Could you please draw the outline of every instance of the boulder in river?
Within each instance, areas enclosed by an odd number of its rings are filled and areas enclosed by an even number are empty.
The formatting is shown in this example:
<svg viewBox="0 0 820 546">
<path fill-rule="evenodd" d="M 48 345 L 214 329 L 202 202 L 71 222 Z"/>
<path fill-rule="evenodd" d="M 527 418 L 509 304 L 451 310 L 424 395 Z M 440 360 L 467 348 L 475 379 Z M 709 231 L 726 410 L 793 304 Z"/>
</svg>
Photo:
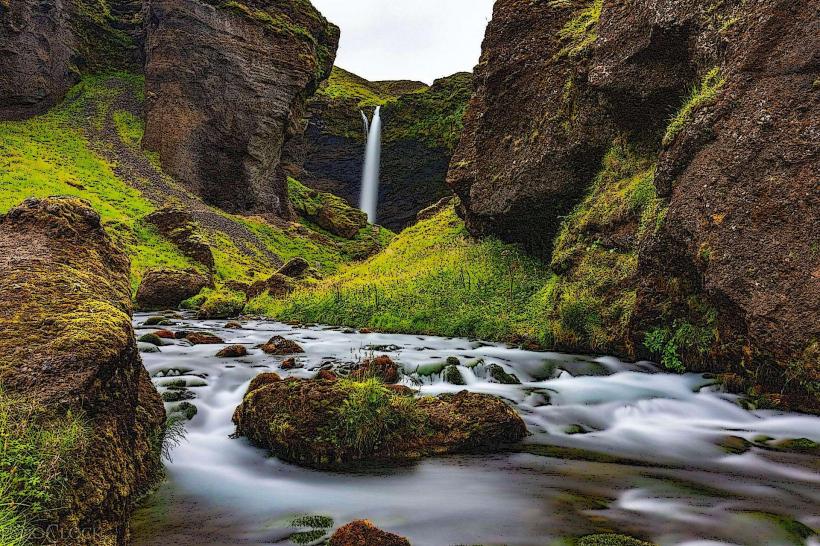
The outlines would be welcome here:
<svg viewBox="0 0 820 546">
<path fill-rule="evenodd" d="M 374 358 L 366 359 L 352 372 L 351 377 L 354 379 L 365 379 L 374 376 L 386 384 L 393 384 L 398 382 L 400 378 L 400 373 L 399 366 L 386 355 L 382 355 Z"/>
<path fill-rule="evenodd" d="M 187 332 L 184 338 L 193 345 L 206 345 L 221 344 L 225 341 L 213 334 L 205 332 Z"/>
<path fill-rule="evenodd" d="M 212 285 L 211 279 L 195 271 L 184 271 L 169 269 L 152 269 L 147 272 L 143 278 L 138 289 L 135 300 L 138 308 L 144 310 L 158 310 L 177 307 L 184 301 L 196 295 L 205 288 Z"/>
<path fill-rule="evenodd" d="M 262 349 L 265 353 L 273 355 L 285 355 L 300 354 L 305 352 L 303 348 L 295 342 L 278 335 L 270 338 L 268 342 L 261 346 Z"/>
<path fill-rule="evenodd" d="M 221 358 L 234 358 L 243 357 L 248 355 L 248 351 L 246 347 L 242 345 L 231 345 L 224 348 L 217 352 L 216 357 Z"/>
<path fill-rule="evenodd" d="M 410 546 L 410 542 L 405 538 L 398 535 L 386 532 L 379 529 L 369 521 L 365 520 L 357 520 L 346 525 L 338 529 L 331 537 L 329 543 L 330 546 Z"/>
<path fill-rule="evenodd" d="M 521 440 L 526 434 L 526 426 L 516 411 L 496 397 L 465 391 L 455 394 L 418 398 L 391 390 L 376 378 L 361 380 L 288 379 L 253 383 L 233 415 L 237 435 L 246 437 L 258 446 L 268 448 L 277 457 L 306 466 L 320 468 L 342 468 L 364 462 L 402 462 L 432 455 L 493 450 Z"/>
</svg>

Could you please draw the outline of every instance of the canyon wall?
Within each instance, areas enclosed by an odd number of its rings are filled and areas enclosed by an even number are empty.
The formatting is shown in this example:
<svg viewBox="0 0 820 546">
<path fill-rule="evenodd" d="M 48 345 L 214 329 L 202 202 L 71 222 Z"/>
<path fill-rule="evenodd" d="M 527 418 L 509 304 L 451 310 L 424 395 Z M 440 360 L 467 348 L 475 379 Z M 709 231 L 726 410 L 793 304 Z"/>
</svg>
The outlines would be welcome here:
<svg viewBox="0 0 820 546">
<path fill-rule="evenodd" d="M 437 80 L 431 87 L 420 82 L 404 81 L 370 82 L 337 67 L 330 78 L 309 102 L 307 124 L 304 137 L 289 149 L 294 176 L 311 188 L 335 194 L 355 205 L 359 200 L 365 144 L 365 138 L 361 110 L 371 117 L 375 106 L 380 106 L 384 129 L 378 216 L 380 224 L 397 231 L 414 222 L 417 212 L 450 194 L 445 182 L 449 161 L 461 132 L 461 118 L 471 93 L 471 74 L 461 73 Z"/>
<path fill-rule="evenodd" d="M 465 131 L 450 168 L 448 182 L 461 199 L 460 212 L 473 235 L 491 235 L 518 244 L 548 261 L 557 277 L 547 302 L 547 320 L 555 321 L 557 347 L 654 358 L 673 369 L 724 371 L 738 388 L 817 409 L 820 320 L 820 207 L 818 151 L 820 82 L 820 22 L 816 8 L 809 0 L 702 3 L 697 1 L 647 0 L 625 4 L 616 0 L 532 2 L 521 0 L 499 0 L 485 40 L 482 58 L 475 75 L 476 89 L 465 119 Z"/>
<path fill-rule="evenodd" d="M 114 246 L 102 228 L 99 216 L 85 202 L 72 198 L 29 199 L 0 218 L 0 370 L 2 396 L 36 403 L 36 410 L 21 417 L 33 420 L 43 433 L 68 422 L 80 422 L 69 452 L 57 459 L 58 468 L 38 469 L 42 489 L 61 483 L 60 498 L 54 498 L 36 523 L 43 526 L 57 525 L 48 535 L 65 545 L 127 544 L 128 520 L 133 503 L 153 485 L 161 473 L 160 452 L 165 427 L 165 410 L 138 354 L 132 326 L 128 258 Z M 18 477 L 31 470 L 25 458 L 2 461 L 16 465 Z M 16 481 L 11 482 L 2 494 L 15 493 Z M 27 412 L 25 402 L 10 410 Z M 21 456 L 11 448 L 12 456 Z"/>
<path fill-rule="evenodd" d="M 233 212 L 267 212 L 289 219 L 292 215 L 287 198 L 286 177 L 280 166 L 283 144 L 299 131 L 306 101 L 332 68 L 339 37 L 339 29 L 326 21 L 309 3 L 296 0 L 285 2 L 254 0 L 243 3 L 227 2 L 151 0 L 148 5 L 146 59 L 146 127 L 143 145 L 158 153 L 165 169 L 207 202 Z"/>
</svg>

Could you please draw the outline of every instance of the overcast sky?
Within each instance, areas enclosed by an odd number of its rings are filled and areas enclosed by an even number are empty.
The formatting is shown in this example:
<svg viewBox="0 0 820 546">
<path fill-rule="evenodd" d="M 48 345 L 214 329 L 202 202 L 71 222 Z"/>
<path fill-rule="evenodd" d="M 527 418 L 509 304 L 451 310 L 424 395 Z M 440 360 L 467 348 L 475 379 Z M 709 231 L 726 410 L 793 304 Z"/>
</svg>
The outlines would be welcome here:
<svg viewBox="0 0 820 546">
<path fill-rule="evenodd" d="M 492 14 L 493 0 L 312 0 L 313 4 L 330 20 L 341 28 L 342 34 L 336 64 L 371 81 L 382 80 L 411 79 L 431 83 L 434 79 L 461 71 L 471 71 L 479 59 L 484 32 Z"/>
</svg>

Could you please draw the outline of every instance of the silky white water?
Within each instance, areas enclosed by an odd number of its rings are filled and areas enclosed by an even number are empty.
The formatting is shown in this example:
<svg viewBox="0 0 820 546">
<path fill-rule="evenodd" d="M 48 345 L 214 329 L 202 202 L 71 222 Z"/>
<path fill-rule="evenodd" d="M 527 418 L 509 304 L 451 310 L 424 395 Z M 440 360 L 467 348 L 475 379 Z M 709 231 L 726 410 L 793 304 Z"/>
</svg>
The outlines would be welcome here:
<svg viewBox="0 0 820 546">
<path fill-rule="evenodd" d="M 379 106 L 376 108 L 369 126 L 361 187 L 360 202 L 360 208 L 367 214 L 369 222 L 375 224 L 377 220 L 377 215 L 381 152 L 381 137 L 382 125 Z M 363 114 L 366 123 L 367 118 Z"/>
<path fill-rule="evenodd" d="M 742 409 L 734 396 L 718 392 L 707 378 L 696 374 L 676 375 L 661 373 L 650 363 L 627 364 L 611 357 L 591 357 L 528 351 L 475 341 L 410 335 L 348 333 L 327 327 L 296 328 L 272 322 L 251 321 L 241 330 L 223 330 L 224 321 L 187 321 L 186 329 L 202 328 L 249 347 L 252 355 L 238 359 L 216 359 L 220 345 L 190 346 L 180 340 L 142 358 L 161 392 L 184 381 L 199 413 L 187 424 L 187 438 L 173 451 L 166 482 L 134 519 L 136 545 L 291 544 L 292 520 L 301 515 L 331 516 L 337 526 L 364 517 L 384 528 L 408 537 L 414 546 L 461 544 L 547 546 L 559 538 L 615 530 L 667 545 L 819 545 L 808 529 L 820 527 L 820 456 L 769 449 L 759 438 L 820 440 L 820 419 L 808 415 Z M 431 458 L 408 466 L 347 473 L 318 472 L 283 463 L 240 439 L 232 439 L 231 416 L 254 375 L 271 370 L 285 376 L 312 377 L 322 365 L 356 361 L 363 353 L 389 354 L 408 374 L 402 382 L 429 395 L 466 389 L 502 396 L 520 412 L 531 434 L 520 449 L 501 454 Z M 277 334 L 299 342 L 307 352 L 297 359 L 304 368 L 281 371 L 281 357 L 271 357 L 252 347 Z M 447 384 L 436 372 L 450 355 L 459 358 L 466 387 Z M 489 379 L 488 365 L 497 364 L 520 379 L 521 385 L 502 385 Z M 737 455 L 720 446 L 731 436 L 758 442 Z"/>
</svg>

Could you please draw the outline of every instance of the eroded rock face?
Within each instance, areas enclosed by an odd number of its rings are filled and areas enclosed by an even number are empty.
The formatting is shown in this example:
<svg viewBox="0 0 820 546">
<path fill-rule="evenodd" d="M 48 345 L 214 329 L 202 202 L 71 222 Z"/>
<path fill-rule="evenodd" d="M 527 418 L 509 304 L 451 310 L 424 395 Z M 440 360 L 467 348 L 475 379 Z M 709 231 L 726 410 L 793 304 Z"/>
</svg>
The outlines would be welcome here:
<svg viewBox="0 0 820 546">
<path fill-rule="evenodd" d="M 184 301 L 200 293 L 204 288 L 212 286 L 212 280 L 196 271 L 183 271 L 168 269 L 155 269 L 147 271 L 141 282 L 136 295 L 135 301 L 138 308 L 145 311 L 168 309 L 175 309 Z"/>
<path fill-rule="evenodd" d="M 292 215 L 288 202 L 285 176 L 280 167 L 282 145 L 298 130 L 306 99 L 329 72 L 333 63 L 339 36 L 338 28 L 327 22 L 308 2 L 259 0 L 229 3 L 204 1 L 149 0 L 148 5 L 146 60 L 146 126 L 144 147 L 158 152 L 166 170 L 209 202 L 226 210 L 271 212 L 286 218 Z"/>
<path fill-rule="evenodd" d="M 0 120 L 22 119 L 43 112 L 60 100 L 71 86 L 78 82 L 81 72 L 117 69 L 137 69 L 142 65 L 141 24 L 142 1 L 136 0 L 101 0 L 98 7 L 90 8 L 78 0 L 58 0 L 46 2 L 27 0 L 0 2 Z M 101 18 L 95 10 L 107 10 L 109 17 Z"/>
<path fill-rule="evenodd" d="M 271 381 L 255 382 L 234 414 L 237 434 L 246 437 L 257 445 L 270 449 L 275 456 L 310 467 L 337 468 L 357 463 L 379 461 L 406 461 L 426 456 L 497 449 L 503 445 L 520 441 L 526 435 L 526 426 L 516 412 L 499 399 L 492 396 L 467 392 L 414 399 L 411 394 L 391 389 L 373 380 L 357 383 L 327 379 L 304 380 L 292 378 L 281 380 L 272 377 Z M 348 416 L 344 412 L 353 407 L 353 413 Z"/>
<path fill-rule="evenodd" d="M 133 501 L 151 487 L 160 469 L 158 448 L 163 434 L 165 415 L 163 405 L 140 360 L 131 324 L 129 261 L 123 253 L 115 248 L 101 227 L 99 216 L 85 202 L 70 198 L 51 198 L 42 200 L 30 199 L 0 218 L 0 329 L 3 333 L 0 351 L 0 382 L 6 394 L 34 397 L 43 408 L 43 419 L 63 419 L 67 411 L 82 413 L 88 421 L 90 438 L 83 446 L 75 465 L 63 470 L 70 485 L 65 494 L 65 506 L 54 515 L 60 536 L 76 537 L 72 545 L 124 543 L 128 535 L 127 521 Z M 79 531 L 94 528 L 94 534 Z"/>
<path fill-rule="evenodd" d="M 153 212 L 145 217 L 146 221 L 155 226 L 162 235 L 171 241 L 187 256 L 210 269 L 214 267 L 214 258 L 210 245 L 206 243 L 201 234 L 198 226 L 190 213 L 178 207 L 168 206 Z"/>
</svg>

